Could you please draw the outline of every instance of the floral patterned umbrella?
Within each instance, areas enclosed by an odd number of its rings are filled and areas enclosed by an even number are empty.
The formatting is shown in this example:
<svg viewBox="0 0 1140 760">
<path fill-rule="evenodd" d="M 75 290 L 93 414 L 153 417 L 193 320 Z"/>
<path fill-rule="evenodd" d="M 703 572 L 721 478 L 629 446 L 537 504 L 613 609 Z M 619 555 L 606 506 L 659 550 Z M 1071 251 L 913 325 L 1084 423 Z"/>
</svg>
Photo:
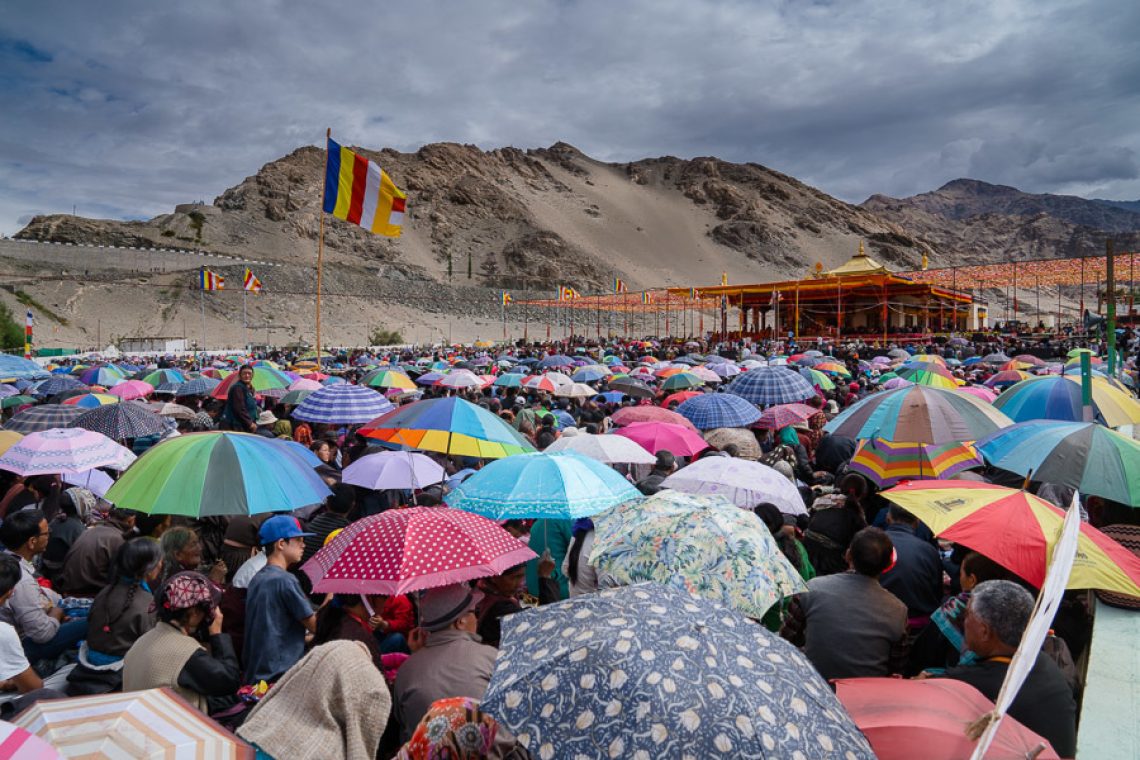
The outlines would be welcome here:
<svg viewBox="0 0 1140 760">
<path fill-rule="evenodd" d="M 820 675 L 800 652 L 762 627 L 735 613 L 675 589 L 645 583 L 625 588 L 609 589 L 504 617 L 503 636 L 495 669 L 481 705 L 525 745 L 532 757 L 552 760 L 588 758 L 782 758 L 872 760 L 875 754 Z"/>
<path fill-rule="evenodd" d="M 594 517 L 595 542 L 588 562 L 623 584 L 653 581 L 731 606 L 749 617 L 759 619 L 779 600 L 807 589 L 802 579 L 779 549 L 764 523 L 754 513 L 738 508 L 726 496 L 699 496 L 665 489 L 644 500 L 627 503 Z"/>
</svg>

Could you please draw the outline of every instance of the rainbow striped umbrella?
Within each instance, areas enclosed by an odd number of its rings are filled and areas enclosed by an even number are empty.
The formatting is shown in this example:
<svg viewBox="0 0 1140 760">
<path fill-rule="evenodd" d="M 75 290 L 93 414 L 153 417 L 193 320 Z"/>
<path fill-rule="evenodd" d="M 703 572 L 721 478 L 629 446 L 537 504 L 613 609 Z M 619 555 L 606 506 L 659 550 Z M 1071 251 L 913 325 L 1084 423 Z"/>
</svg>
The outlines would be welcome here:
<svg viewBox="0 0 1140 760">
<path fill-rule="evenodd" d="M 667 377 L 661 385 L 662 390 L 671 391 L 687 390 L 688 389 L 703 386 L 706 380 L 690 372 L 680 372 Z"/>
<path fill-rule="evenodd" d="M 850 378 L 851 374 L 846 366 L 835 362 L 822 362 L 813 366 L 814 370 L 822 372 L 835 374 Z"/>
<path fill-rule="evenodd" d="M 826 432 L 855 439 L 881 438 L 885 440 L 935 444 L 976 440 L 1013 423 L 1008 417 L 993 406 L 969 394 L 916 384 L 897 389 L 881 391 L 865 398 L 842 412 L 825 426 Z"/>
<path fill-rule="evenodd" d="M 78 375 L 81 382 L 87 385 L 101 385 L 107 387 L 127 378 L 127 374 L 115 365 L 106 364 L 88 368 Z"/>
<path fill-rule="evenodd" d="M 96 393 L 89 393 L 75 396 L 65 399 L 61 402 L 63 405 L 76 406 L 82 408 L 94 408 L 100 406 L 119 403 L 121 399 L 115 395 Z"/>
<path fill-rule="evenodd" d="M 281 372 L 269 367 L 255 367 L 253 371 L 252 386 L 255 393 L 271 389 L 279 389 L 286 392 L 293 381 Z M 237 382 L 239 378 L 238 373 L 233 373 L 228 376 L 215 388 L 210 393 L 211 397 L 217 399 L 225 399 L 232 385 Z"/>
<path fill-rule="evenodd" d="M 934 364 L 946 368 L 946 362 L 944 358 L 936 354 L 917 354 L 906 359 L 908 363 L 915 363 Z"/>
<path fill-rule="evenodd" d="M 926 480 L 902 484 L 884 492 L 883 496 L 915 515 L 931 529 L 935 535 L 977 551 L 1037 587 L 1042 586 L 1065 513 L 1053 505 L 1024 491 L 979 482 Z M 1068 589 L 1096 589 L 1140 596 L 1140 558 L 1087 523 L 1081 523 L 1077 550 L 1079 559 L 1074 564 L 1067 585 Z"/>
<path fill-rule="evenodd" d="M 396 388 L 406 390 L 413 390 L 417 387 L 410 377 L 406 373 L 385 369 L 379 369 L 364 375 L 359 384 L 374 388 Z"/>
<path fill-rule="evenodd" d="M 1018 423 L 1036 418 L 1066 421 L 1083 421 L 1080 376 L 1053 375 L 1029 378 L 1010 387 L 997 398 L 993 405 Z M 1140 423 L 1140 403 L 1128 393 L 1115 388 L 1103 379 L 1094 376 L 1092 383 L 1092 403 L 1094 415 L 1110 427 Z"/>
<path fill-rule="evenodd" d="M 938 445 L 888 441 L 876 438 L 861 441 L 849 464 L 850 469 L 863 475 L 880 488 L 887 488 L 905 480 L 915 480 L 947 478 L 961 471 L 985 464 L 971 442 L 951 442 Z"/>
<path fill-rule="evenodd" d="M 1013 369 L 999 371 L 984 381 L 984 385 L 991 388 L 1008 387 L 1033 377 L 1034 376 L 1024 371 Z"/>
<path fill-rule="evenodd" d="M 130 467 L 108 492 L 107 499 L 119 507 L 151 513 L 199 517 L 287 511 L 322 502 L 331 493 L 323 480 L 307 462 L 278 440 L 250 434 L 229 432 L 202 432 L 168 439 L 151 448 Z"/>
<path fill-rule="evenodd" d="M 534 451 L 533 447 L 519 434 L 501 419 L 486 410 L 458 397 L 447 397 L 416 402 L 397 409 L 367 423 L 358 432 L 363 435 L 393 444 L 454 455 L 493 459 Z"/>
<path fill-rule="evenodd" d="M 832 390 L 836 387 L 834 382 L 830 376 L 814 368 L 802 367 L 797 372 L 814 386 L 817 386 L 823 390 Z"/>
<path fill-rule="evenodd" d="M 957 381 L 951 376 L 925 368 L 903 367 L 896 374 L 897 378 L 902 379 L 914 384 L 950 390 L 956 389 L 958 385 Z"/>
</svg>

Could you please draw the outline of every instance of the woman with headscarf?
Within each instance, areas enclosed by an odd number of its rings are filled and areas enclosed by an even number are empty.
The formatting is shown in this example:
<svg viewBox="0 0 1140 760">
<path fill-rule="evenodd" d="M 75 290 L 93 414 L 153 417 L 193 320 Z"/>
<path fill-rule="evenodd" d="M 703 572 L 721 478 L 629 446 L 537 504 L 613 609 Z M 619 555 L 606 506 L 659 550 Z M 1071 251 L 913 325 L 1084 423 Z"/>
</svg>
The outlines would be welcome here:
<svg viewBox="0 0 1140 760">
<path fill-rule="evenodd" d="M 366 646 L 357 641 L 336 640 L 315 647 L 282 676 L 248 715 L 237 734 L 256 748 L 259 760 L 352 760 L 375 757 L 391 711 L 391 695 L 383 676 L 372 664 L 372 658 Z"/>
<path fill-rule="evenodd" d="M 478 701 L 467 697 L 456 697 L 436 701 L 420 721 L 411 738 L 399 751 L 395 760 L 484 760 L 490 758 L 500 758 L 504 760 L 524 760 L 531 756 L 506 731 L 501 732 L 494 718 L 480 710 Z"/>
<path fill-rule="evenodd" d="M 95 495 L 89 490 L 82 488 L 71 488 L 65 491 L 60 501 L 60 509 L 56 517 L 50 524 L 50 535 L 47 546 L 41 560 L 43 575 L 52 581 L 62 569 L 67 552 L 86 528 L 88 517 L 95 509 L 97 501 Z"/>
</svg>

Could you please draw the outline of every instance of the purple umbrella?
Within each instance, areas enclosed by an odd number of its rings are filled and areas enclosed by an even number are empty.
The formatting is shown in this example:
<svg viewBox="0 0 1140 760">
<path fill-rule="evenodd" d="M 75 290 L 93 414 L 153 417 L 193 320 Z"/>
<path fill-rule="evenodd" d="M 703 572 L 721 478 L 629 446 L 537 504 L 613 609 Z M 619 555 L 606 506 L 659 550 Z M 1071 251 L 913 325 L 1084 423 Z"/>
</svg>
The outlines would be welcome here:
<svg viewBox="0 0 1140 760">
<path fill-rule="evenodd" d="M 445 469 L 425 455 L 408 451 L 386 451 L 365 456 L 346 467 L 342 474 L 342 482 L 374 490 L 404 489 L 416 489 L 431 484 L 442 482 L 446 476 Z"/>
</svg>

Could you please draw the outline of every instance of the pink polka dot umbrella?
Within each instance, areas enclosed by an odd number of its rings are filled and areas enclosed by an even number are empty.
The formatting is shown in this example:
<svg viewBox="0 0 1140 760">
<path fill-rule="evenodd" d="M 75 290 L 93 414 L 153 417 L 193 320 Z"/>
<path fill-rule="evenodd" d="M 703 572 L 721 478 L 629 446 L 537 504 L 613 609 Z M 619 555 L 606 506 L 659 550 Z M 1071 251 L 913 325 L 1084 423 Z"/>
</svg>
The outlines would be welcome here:
<svg viewBox="0 0 1140 760">
<path fill-rule="evenodd" d="M 301 567 L 313 582 L 313 590 L 318 593 L 401 594 L 495 575 L 536 557 L 534 552 L 490 519 L 471 513 L 444 507 L 413 507 L 405 509 L 394 509 L 356 521 L 347 527 Z"/>
</svg>

